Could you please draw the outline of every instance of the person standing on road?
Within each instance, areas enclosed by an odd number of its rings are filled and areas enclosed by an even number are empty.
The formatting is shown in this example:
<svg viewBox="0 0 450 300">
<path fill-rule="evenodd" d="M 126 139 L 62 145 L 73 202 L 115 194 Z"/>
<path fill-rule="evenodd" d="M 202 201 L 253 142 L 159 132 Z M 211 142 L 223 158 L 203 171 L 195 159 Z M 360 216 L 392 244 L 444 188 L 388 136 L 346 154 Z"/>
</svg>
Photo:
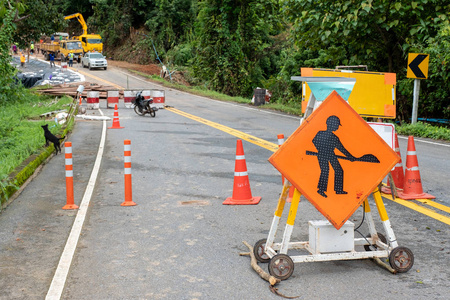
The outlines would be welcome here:
<svg viewBox="0 0 450 300">
<path fill-rule="evenodd" d="M 54 57 L 52 53 L 49 53 L 49 55 L 50 67 L 54 67 L 55 65 L 54 61 Z"/>
<path fill-rule="evenodd" d="M 23 68 L 25 64 L 26 59 L 23 52 L 21 52 L 20 57 L 21 67 Z"/>
<path fill-rule="evenodd" d="M 73 67 L 73 61 L 74 55 L 72 51 L 68 54 L 69 61 L 68 65 L 69 67 Z"/>
<path fill-rule="evenodd" d="M 32 42 L 30 46 L 30 52 L 32 56 L 34 53 L 34 42 Z"/>
</svg>

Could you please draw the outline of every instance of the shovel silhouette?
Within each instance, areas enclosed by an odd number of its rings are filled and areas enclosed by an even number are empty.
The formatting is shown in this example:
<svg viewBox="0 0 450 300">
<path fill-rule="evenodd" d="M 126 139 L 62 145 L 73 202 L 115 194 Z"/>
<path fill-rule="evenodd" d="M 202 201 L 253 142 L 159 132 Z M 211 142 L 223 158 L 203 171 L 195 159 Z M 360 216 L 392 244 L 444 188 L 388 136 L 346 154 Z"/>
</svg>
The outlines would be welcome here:
<svg viewBox="0 0 450 300">
<path fill-rule="evenodd" d="M 380 163 L 380 162 L 377 157 L 372 154 L 366 154 L 358 158 L 355 158 L 354 161 L 365 162 L 376 163 Z M 306 151 L 306 153 L 307 155 L 318 156 L 318 153 L 316 152 L 310 151 Z M 348 160 L 349 160 L 350 162 L 351 158 L 343 156 L 338 155 L 334 155 L 338 158 Z"/>
</svg>

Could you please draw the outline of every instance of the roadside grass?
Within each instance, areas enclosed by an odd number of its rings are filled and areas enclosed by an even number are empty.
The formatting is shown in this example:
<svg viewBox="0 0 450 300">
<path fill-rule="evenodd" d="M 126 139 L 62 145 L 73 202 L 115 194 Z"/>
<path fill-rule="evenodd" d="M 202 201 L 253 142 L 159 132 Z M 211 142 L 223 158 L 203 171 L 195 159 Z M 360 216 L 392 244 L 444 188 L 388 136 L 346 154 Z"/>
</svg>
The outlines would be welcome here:
<svg viewBox="0 0 450 300">
<path fill-rule="evenodd" d="M 70 104 L 73 100 L 69 97 L 58 98 L 36 95 L 28 91 L 22 101 L 14 103 L 3 103 L 0 107 L 0 194 L 4 194 L 5 189 L 10 188 L 14 185 L 9 177 L 11 173 L 32 155 L 39 154 L 43 149 L 45 141 L 41 125 L 49 124 L 49 129 L 55 134 L 61 134 L 62 127 L 52 119 L 50 120 L 40 117 L 40 115 L 45 113 L 67 109 Z"/>
<path fill-rule="evenodd" d="M 420 137 L 428 138 L 436 140 L 450 140 L 450 129 L 446 127 L 442 127 L 430 125 L 429 123 L 418 122 L 414 124 L 404 124 L 400 126 L 396 126 L 396 133 L 403 135 L 410 135 Z"/>
</svg>

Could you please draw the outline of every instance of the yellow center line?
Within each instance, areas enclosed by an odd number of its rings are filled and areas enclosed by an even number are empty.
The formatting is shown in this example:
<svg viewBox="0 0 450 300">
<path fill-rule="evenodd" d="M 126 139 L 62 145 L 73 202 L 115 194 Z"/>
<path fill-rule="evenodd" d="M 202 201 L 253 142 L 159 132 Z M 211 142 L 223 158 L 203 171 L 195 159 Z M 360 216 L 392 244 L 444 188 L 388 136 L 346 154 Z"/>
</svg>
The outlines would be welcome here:
<svg viewBox="0 0 450 300">
<path fill-rule="evenodd" d="M 425 215 L 448 225 L 450 225 L 450 218 L 446 216 L 440 214 L 430 209 L 417 204 L 410 200 L 404 200 L 399 198 L 395 198 L 395 200 L 393 200 L 391 195 L 382 193 L 383 197 L 387 199 L 392 201 L 409 208 Z M 442 205 L 444 207 L 445 207 L 447 211 L 449 208 Z"/>
<path fill-rule="evenodd" d="M 271 151 L 274 152 L 278 150 L 278 145 L 256 137 L 234 129 L 202 118 L 189 114 L 174 108 L 165 108 L 165 109 L 185 117 L 212 127 L 225 132 L 254 144 Z"/>
<path fill-rule="evenodd" d="M 122 89 L 125 87 L 120 86 L 108 81 L 98 77 L 89 73 L 83 72 L 85 71 L 77 70 L 72 68 L 72 70 L 73 70 L 82 74 L 88 77 L 90 77 L 94 79 L 102 82 L 112 86 L 118 89 Z"/>
<path fill-rule="evenodd" d="M 187 113 L 174 108 L 165 108 L 172 112 L 193 120 L 204 124 L 225 132 L 242 139 L 266 149 L 275 152 L 279 149 L 278 145 L 253 136 L 237 130 Z M 388 199 L 432 218 L 444 223 L 450 225 L 450 218 L 440 214 L 430 209 L 424 207 L 413 202 L 397 198 L 393 201 L 389 194 L 382 194 L 384 198 Z M 423 203 L 440 209 L 447 212 L 450 210 L 450 208 L 432 201 L 426 200 L 417 200 Z"/>
<path fill-rule="evenodd" d="M 436 208 L 445 212 L 450 213 L 450 207 L 448 207 L 439 203 L 437 203 L 428 199 L 417 199 L 415 200 L 423 204 Z"/>
</svg>

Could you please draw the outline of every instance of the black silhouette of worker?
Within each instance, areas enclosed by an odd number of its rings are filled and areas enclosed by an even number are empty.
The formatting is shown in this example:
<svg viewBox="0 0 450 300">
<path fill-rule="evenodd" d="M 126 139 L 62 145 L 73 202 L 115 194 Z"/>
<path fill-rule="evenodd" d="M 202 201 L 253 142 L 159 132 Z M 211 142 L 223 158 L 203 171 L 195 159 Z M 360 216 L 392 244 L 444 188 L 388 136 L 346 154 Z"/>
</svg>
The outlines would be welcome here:
<svg viewBox="0 0 450 300">
<path fill-rule="evenodd" d="M 313 154 L 317 156 L 321 172 L 318 184 L 318 189 L 317 193 L 326 198 L 328 196 L 324 193 L 327 191 L 329 174 L 329 166 L 330 164 L 334 171 L 334 189 L 337 194 L 348 194 L 343 188 L 344 172 L 338 160 L 338 156 L 334 152 L 336 148 L 345 155 L 345 159 L 352 161 L 352 162 L 356 160 L 354 156 L 350 154 L 342 144 L 339 138 L 334 133 L 334 131 L 338 130 L 340 125 L 340 119 L 336 116 L 332 115 L 326 119 L 327 130 L 318 132 L 312 141 L 318 152 Z"/>
</svg>

